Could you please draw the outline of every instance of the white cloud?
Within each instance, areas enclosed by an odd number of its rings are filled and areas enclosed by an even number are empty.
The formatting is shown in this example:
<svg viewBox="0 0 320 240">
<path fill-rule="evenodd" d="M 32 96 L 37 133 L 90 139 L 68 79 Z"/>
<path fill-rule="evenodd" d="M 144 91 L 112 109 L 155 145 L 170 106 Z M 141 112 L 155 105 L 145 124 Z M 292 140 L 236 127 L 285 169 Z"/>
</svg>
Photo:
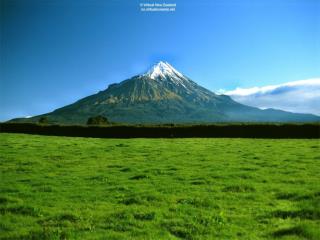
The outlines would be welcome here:
<svg viewBox="0 0 320 240">
<path fill-rule="evenodd" d="M 295 81 L 277 85 L 272 85 L 260 87 L 244 88 L 237 88 L 231 91 L 224 91 L 223 94 L 228 95 L 234 99 L 234 100 L 247 105 L 261 108 L 263 109 L 268 108 L 272 108 L 284 110 L 292 112 L 301 113 L 312 113 L 320 116 L 320 78 L 314 78 L 305 80 Z"/>
</svg>

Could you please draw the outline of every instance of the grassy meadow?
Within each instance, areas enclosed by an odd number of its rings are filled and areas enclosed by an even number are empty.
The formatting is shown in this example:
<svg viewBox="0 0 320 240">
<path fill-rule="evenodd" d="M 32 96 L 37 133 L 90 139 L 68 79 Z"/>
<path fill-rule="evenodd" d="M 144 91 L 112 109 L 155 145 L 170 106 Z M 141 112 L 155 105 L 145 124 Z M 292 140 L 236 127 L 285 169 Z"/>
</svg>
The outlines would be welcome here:
<svg viewBox="0 0 320 240">
<path fill-rule="evenodd" d="M 213 138 L 167 139 L 102 139 L 59 137 L 0 133 L 0 239 L 172 239 L 320 239 L 320 149 L 319 140 L 295 139 L 217 139 Z"/>
</svg>

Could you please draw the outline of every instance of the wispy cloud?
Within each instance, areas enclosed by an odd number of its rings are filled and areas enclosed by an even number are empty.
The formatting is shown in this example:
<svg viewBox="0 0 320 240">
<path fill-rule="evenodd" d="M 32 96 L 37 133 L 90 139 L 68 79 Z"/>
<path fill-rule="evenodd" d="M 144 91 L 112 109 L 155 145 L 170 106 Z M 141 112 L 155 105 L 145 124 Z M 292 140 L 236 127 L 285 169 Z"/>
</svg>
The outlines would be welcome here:
<svg viewBox="0 0 320 240">
<path fill-rule="evenodd" d="M 267 108 L 271 108 L 280 109 L 292 112 L 301 113 L 312 113 L 320 116 L 320 77 L 311 79 L 289 82 L 282 84 L 276 85 L 272 85 L 260 87 L 244 88 L 237 88 L 231 91 L 224 91 L 221 93 L 231 96 L 234 100 L 247 105 L 257 107 L 264 109 Z"/>
</svg>

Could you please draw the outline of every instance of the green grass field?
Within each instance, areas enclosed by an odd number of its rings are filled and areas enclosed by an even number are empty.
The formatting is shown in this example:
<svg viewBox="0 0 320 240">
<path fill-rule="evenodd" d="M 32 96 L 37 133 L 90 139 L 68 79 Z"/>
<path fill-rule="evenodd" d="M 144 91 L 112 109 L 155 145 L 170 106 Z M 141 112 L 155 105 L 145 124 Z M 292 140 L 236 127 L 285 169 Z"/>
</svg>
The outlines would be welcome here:
<svg viewBox="0 0 320 240">
<path fill-rule="evenodd" d="M 1 172 L 0 217 L 0 239 L 172 239 L 320 239 L 320 151 L 319 140 L 207 139 L 97 139 L 41 136 L 1 133 L 0 138 L 0 168 Z"/>
</svg>

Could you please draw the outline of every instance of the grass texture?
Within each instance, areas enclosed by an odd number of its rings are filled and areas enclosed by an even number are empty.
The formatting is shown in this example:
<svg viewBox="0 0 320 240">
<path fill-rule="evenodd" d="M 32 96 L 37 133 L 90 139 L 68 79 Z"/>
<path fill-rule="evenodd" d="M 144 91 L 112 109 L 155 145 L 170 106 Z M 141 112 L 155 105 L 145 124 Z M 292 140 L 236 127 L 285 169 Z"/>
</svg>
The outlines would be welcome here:
<svg viewBox="0 0 320 240">
<path fill-rule="evenodd" d="M 102 139 L 59 137 L 1 133 L 0 140 L 0 239 L 247 239 L 320 239 L 320 151 L 319 140 L 296 139 L 216 139 L 212 138 L 168 139 Z"/>
</svg>

